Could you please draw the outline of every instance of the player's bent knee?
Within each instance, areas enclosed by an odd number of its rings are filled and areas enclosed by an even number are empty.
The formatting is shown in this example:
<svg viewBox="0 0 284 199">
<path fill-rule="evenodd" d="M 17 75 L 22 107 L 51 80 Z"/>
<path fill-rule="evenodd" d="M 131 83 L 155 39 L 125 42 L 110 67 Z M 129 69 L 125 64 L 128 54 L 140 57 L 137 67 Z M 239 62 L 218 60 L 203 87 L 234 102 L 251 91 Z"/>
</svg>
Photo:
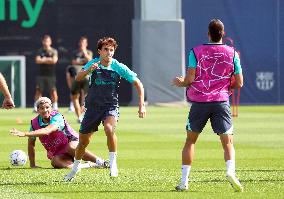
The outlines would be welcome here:
<svg viewBox="0 0 284 199">
<path fill-rule="evenodd" d="M 108 136 L 113 136 L 114 132 L 114 128 L 115 129 L 112 125 L 108 124 L 104 126 L 104 130 L 107 136 L 110 135 Z"/>
</svg>

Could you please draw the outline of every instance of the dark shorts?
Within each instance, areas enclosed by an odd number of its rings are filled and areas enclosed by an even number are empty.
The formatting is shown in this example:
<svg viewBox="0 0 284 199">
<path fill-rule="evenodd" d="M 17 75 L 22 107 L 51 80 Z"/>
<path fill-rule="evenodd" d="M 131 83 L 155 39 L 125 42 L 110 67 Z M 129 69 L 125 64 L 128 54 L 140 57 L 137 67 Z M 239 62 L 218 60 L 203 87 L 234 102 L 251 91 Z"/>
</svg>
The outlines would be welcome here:
<svg viewBox="0 0 284 199">
<path fill-rule="evenodd" d="M 188 117 L 186 128 L 187 131 L 191 131 L 199 133 L 202 132 L 202 131 L 206 124 L 208 120 L 209 119 L 210 119 L 212 130 L 213 128 L 214 133 L 219 134 L 233 134 L 233 127 L 230 109 L 230 105 L 229 102 L 221 102 L 201 103 L 197 103 L 193 102 L 189 112 Z"/>
<path fill-rule="evenodd" d="M 75 67 L 73 65 L 69 65 L 68 67 L 67 65 L 66 72 L 70 74 L 71 78 L 72 76 L 74 79 L 77 74 Z"/>
<path fill-rule="evenodd" d="M 86 134 L 91 133 L 97 131 L 100 124 L 102 122 L 109 116 L 114 116 L 117 121 L 119 117 L 119 108 L 116 106 L 109 106 L 111 107 L 105 106 L 95 106 L 87 109 L 84 116 L 84 117 L 80 126 L 80 128 L 79 132 L 83 134 Z"/>
<path fill-rule="evenodd" d="M 82 89 L 86 95 L 87 91 L 88 93 L 89 83 L 88 79 L 84 79 L 80 81 L 78 81 L 74 80 L 72 83 L 71 88 L 70 90 L 72 95 L 79 94 Z"/>
<path fill-rule="evenodd" d="M 38 76 L 36 80 L 37 86 L 35 86 L 41 90 L 39 91 L 44 91 L 45 88 L 47 88 L 49 92 L 50 91 L 53 89 L 56 90 L 56 77 L 54 76 Z"/>
</svg>

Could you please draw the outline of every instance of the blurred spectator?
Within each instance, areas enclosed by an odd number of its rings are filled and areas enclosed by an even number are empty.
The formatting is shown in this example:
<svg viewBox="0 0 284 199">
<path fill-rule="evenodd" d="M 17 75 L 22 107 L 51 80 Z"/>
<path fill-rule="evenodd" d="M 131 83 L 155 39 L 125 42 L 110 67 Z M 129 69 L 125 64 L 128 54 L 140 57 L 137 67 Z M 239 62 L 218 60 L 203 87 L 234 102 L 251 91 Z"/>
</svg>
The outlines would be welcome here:
<svg viewBox="0 0 284 199">
<path fill-rule="evenodd" d="M 53 108 L 54 110 L 58 110 L 58 98 L 56 86 L 56 80 L 55 67 L 58 60 L 58 54 L 57 50 L 51 47 L 52 43 L 52 41 L 51 36 L 47 35 L 44 35 L 42 39 L 42 46 L 38 51 L 36 55 L 35 61 L 39 66 L 39 75 L 37 76 L 36 83 L 36 91 L 34 99 L 36 102 L 42 95 L 42 93 L 46 87 L 50 93 L 51 99 L 53 104 Z M 34 111 L 38 111 L 35 103 L 34 106 Z"/>
<path fill-rule="evenodd" d="M 88 76 L 85 77 L 82 81 L 78 81 L 70 79 L 67 78 L 68 77 L 73 78 L 75 77 L 85 64 L 91 60 L 93 56 L 93 52 L 87 49 L 88 43 L 88 39 L 84 36 L 80 38 L 79 43 L 78 42 L 79 47 L 76 51 L 75 49 L 72 59 L 72 67 L 69 67 L 69 69 L 67 72 L 67 77 L 66 75 L 67 81 L 67 83 L 71 81 L 71 85 L 70 89 L 71 93 L 71 97 L 75 110 L 75 112 L 78 118 L 78 121 L 80 124 L 81 120 L 81 116 L 83 112 L 83 110 L 81 106 L 83 106 L 84 102 L 85 95 L 87 94 L 89 83 Z"/>
</svg>

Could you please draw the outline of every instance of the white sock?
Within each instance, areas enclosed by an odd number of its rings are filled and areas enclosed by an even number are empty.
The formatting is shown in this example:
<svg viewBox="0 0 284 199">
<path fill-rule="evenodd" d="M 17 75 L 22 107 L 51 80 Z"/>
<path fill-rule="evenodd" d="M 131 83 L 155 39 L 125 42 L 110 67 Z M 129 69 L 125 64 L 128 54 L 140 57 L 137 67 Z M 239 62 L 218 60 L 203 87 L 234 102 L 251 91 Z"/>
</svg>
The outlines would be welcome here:
<svg viewBox="0 0 284 199">
<path fill-rule="evenodd" d="M 53 104 L 53 110 L 58 110 L 58 104 L 59 103 L 55 102 Z"/>
<path fill-rule="evenodd" d="M 182 165 L 182 174 L 181 183 L 187 185 L 189 180 L 189 176 L 191 168 L 191 165 Z"/>
<path fill-rule="evenodd" d="M 81 164 L 81 160 L 78 160 L 74 159 L 74 161 L 73 165 L 72 170 L 76 171 L 80 168 Z"/>
<path fill-rule="evenodd" d="M 235 176 L 235 160 L 227 160 L 226 163 L 226 175 L 231 175 Z"/>
<path fill-rule="evenodd" d="M 97 156 L 95 164 L 96 163 L 98 165 L 103 165 L 104 161 L 102 158 L 98 157 Z"/>
<path fill-rule="evenodd" d="M 115 152 L 109 152 L 110 167 L 110 168 L 117 167 L 117 160 L 116 162 L 117 157 L 117 153 Z"/>
<path fill-rule="evenodd" d="M 70 102 L 70 108 L 74 108 L 74 106 L 73 102 Z"/>
<path fill-rule="evenodd" d="M 35 103 L 34 101 L 34 110 L 37 111 L 36 101 Z"/>
</svg>

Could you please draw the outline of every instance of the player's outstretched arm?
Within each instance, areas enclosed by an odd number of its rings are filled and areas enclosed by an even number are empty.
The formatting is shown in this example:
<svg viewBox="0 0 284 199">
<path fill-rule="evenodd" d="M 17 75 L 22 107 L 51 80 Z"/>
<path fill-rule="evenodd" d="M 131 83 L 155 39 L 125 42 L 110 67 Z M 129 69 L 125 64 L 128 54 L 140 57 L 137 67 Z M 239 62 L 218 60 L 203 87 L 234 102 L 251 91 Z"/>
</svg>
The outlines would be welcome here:
<svg viewBox="0 0 284 199">
<path fill-rule="evenodd" d="M 45 135 L 47 135 L 57 130 L 57 126 L 52 124 L 50 125 L 47 126 L 47 127 L 36 130 L 35 131 L 25 132 L 20 131 L 14 128 L 10 130 L 10 133 L 15 136 L 22 137 L 39 137 Z"/>
<path fill-rule="evenodd" d="M 138 94 L 139 100 L 139 111 L 138 109 L 139 118 L 143 118 L 146 117 L 146 109 L 144 101 L 144 88 L 142 82 L 138 79 L 136 79 L 133 83 L 136 88 Z"/>
</svg>

